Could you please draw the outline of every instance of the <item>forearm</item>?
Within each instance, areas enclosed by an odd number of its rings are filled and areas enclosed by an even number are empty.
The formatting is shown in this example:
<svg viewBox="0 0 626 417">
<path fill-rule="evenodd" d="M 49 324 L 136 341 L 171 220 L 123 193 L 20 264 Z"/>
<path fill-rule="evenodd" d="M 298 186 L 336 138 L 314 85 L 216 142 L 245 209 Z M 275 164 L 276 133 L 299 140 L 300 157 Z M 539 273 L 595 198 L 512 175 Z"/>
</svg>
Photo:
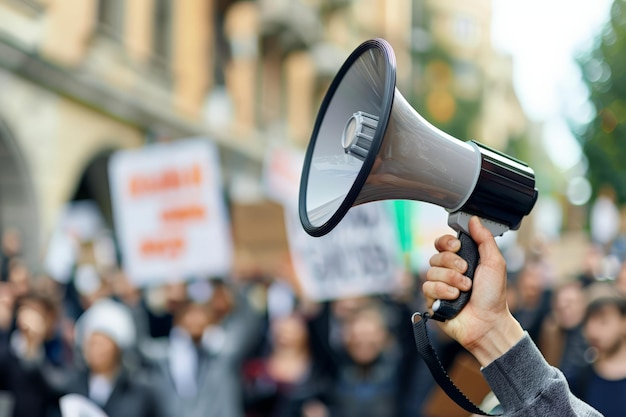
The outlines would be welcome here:
<svg viewBox="0 0 626 417">
<path fill-rule="evenodd" d="M 571 394 L 566 380 L 561 372 L 547 363 L 528 335 L 526 334 L 513 347 L 482 369 L 483 374 L 504 409 L 506 416 L 513 416 L 517 417 L 547 415 L 570 416 L 602 416 L 596 410 L 578 399 Z"/>
</svg>

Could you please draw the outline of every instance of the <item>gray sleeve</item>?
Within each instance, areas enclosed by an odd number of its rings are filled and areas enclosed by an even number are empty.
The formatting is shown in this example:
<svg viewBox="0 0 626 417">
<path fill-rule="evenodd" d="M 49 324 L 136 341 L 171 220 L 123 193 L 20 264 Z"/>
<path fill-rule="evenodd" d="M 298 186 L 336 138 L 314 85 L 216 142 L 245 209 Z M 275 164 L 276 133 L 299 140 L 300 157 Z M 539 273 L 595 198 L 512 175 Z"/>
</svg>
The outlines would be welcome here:
<svg viewBox="0 0 626 417">
<path fill-rule="evenodd" d="M 549 365 L 526 332 L 524 337 L 506 353 L 481 370 L 484 376 L 503 407 L 505 416 L 516 417 L 531 417 L 557 416 L 561 417 L 576 416 L 603 416 L 590 406 L 577 398 L 571 393 L 567 382 L 560 370 Z"/>
</svg>

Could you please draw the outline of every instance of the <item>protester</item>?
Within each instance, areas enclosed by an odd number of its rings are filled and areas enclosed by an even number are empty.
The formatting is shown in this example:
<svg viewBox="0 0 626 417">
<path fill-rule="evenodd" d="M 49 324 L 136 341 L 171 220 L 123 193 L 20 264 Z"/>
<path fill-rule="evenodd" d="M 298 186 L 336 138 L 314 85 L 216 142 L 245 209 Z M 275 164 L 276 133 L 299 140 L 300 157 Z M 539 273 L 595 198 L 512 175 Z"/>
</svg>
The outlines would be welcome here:
<svg viewBox="0 0 626 417">
<path fill-rule="evenodd" d="M 312 409 L 318 409 L 323 413 L 327 413 L 326 408 L 321 399 L 325 382 L 315 365 L 313 361 L 306 320 L 297 310 L 292 312 L 270 318 L 270 329 L 269 352 L 261 357 L 247 360 L 243 370 L 246 410 L 246 417 L 286 417 L 300 415 L 309 415 Z"/>
<path fill-rule="evenodd" d="M 0 282 L 0 344 L 7 340 L 14 325 L 14 314 L 16 299 L 11 283 Z"/>
<path fill-rule="evenodd" d="M 160 416 L 156 393 L 150 386 L 141 382 L 127 371 L 124 365 L 124 353 L 133 347 L 136 341 L 136 331 L 130 311 L 124 305 L 109 299 L 102 299 L 93 304 L 79 319 L 77 326 L 77 340 L 80 344 L 85 363 L 84 369 L 78 369 L 65 385 L 64 392 L 80 394 L 88 398 L 102 408 L 108 417 L 155 417 Z"/>
<path fill-rule="evenodd" d="M 551 312 L 544 321 L 538 345 L 543 355 L 550 364 L 559 368 L 566 374 L 573 368 L 579 367 L 585 363 L 585 353 L 588 349 L 588 345 L 583 335 L 582 324 L 585 312 L 586 297 L 582 284 L 578 281 L 569 281 L 556 288 L 553 294 Z"/>
<path fill-rule="evenodd" d="M 187 284 L 183 281 L 178 279 L 161 285 L 146 288 L 142 302 L 143 302 L 147 317 L 148 330 L 150 337 L 155 338 L 168 337 L 173 327 L 174 315 L 187 300 Z"/>
<path fill-rule="evenodd" d="M 602 263 L 605 255 L 600 244 L 590 243 L 583 257 L 583 263 L 582 268 L 577 277 L 577 280 L 580 281 L 584 288 L 598 281 L 598 278 L 602 276 Z"/>
<path fill-rule="evenodd" d="M 452 300 L 459 296 L 459 291 L 473 289 L 469 301 L 456 317 L 440 324 L 442 330 L 462 344 L 480 363 L 483 374 L 500 403 L 506 416 L 601 416 L 592 407 L 577 398 L 570 392 L 567 381 L 561 372 L 547 363 L 528 335 L 506 306 L 506 267 L 505 262 L 490 231 L 482 225 L 478 217 L 472 217 L 469 226 L 471 236 L 478 246 L 480 263 L 476 270 L 473 282 L 463 275 L 467 268 L 467 263 L 456 254 L 460 247 L 460 240 L 448 234 L 437 239 L 435 246 L 439 253 L 432 257 L 423 290 L 430 306 L 438 299 Z"/>
<path fill-rule="evenodd" d="M 14 293 L 18 298 L 27 294 L 30 290 L 32 281 L 31 272 L 23 259 L 16 257 L 12 257 L 9 261 L 7 281 L 13 285 Z"/>
<path fill-rule="evenodd" d="M 155 340 L 142 349 L 147 362 L 151 364 L 149 371 L 150 379 L 159 392 L 161 407 L 167 417 L 212 417 L 243 416 L 243 396 L 240 375 L 241 366 L 251 347 L 260 336 L 261 315 L 250 303 L 244 291 L 236 296 L 231 313 L 220 321 L 213 320 L 210 298 L 212 291 L 204 291 L 196 287 L 178 307 L 174 314 L 173 327 L 168 337 Z"/>
<path fill-rule="evenodd" d="M 585 313 L 584 324 L 584 333 L 593 352 L 592 364 L 580 367 L 569 374 L 569 379 L 572 390 L 579 397 L 593 406 L 606 417 L 626 416 L 626 298 L 615 292 L 614 288 L 608 284 L 595 284 L 590 288 L 591 299 Z"/>
<path fill-rule="evenodd" d="M 67 285 L 31 272 L 17 255 L 11 258 L 13 276 L 0 284 L 0 392 L 1 402 L 8 393 L 16 416 L 58 417 L 58 398 L 65 393 L 81 393 L 112 416 L 123 415 L 177 417 L 212 416 L 283 417 L 291 414 L 305 417 L 364 416 L 422 416 L 430 402 L 434 380 L 415 351 L 409 318 L 412 311 L 420 311 L 435 298 L 445 298 L 439 285 L 432 287 L 433 280 L 449 282 L 453 255 L 443 245 L 452 238 L 441 238 L 436 246 L 443 252 L 435 256 L 422 291 L 405 291 L 400 298 L 393 294 L 372 294 L 315 302 L 290 290 L 289 302 L 275 303 L 285 285 L 273 277 L 205 280 L 172 280 L 159 286 L 139 288 L 120 270 L 102 270 L 84 262 L 76 266 L 75 275 Z M 562 373 L 547 365 L 527 336 L 543 321 L 540 346 L 549 362 L 576 379 L 581 358 L 589 358 L 586 341 L 582 336 L 582 285 L 578 281 L 557 287 L 549 304 L 550 282 L 541 279 L 541 270 L 527 264 L 528 279 L 516 312 L 522 326 L 513 321 L 503 304 L 504 261 L 489 239 L 478 239 L 483 253 L 471 302 L 457 318 L 445 324 L 432 340 L 449 367 L 456 365 L 446 346 L 462 346 L 477 357 L 508 416 L 516 409 L 522 417 L 538 406 L 540 415 L 548 398 L 571 400 L 571 412 L 586 410 L 597 416 L 567 392 Z M 611 362 L 608 355 L 599 355 L 588 374 L 614 382 L 595 368 Z M 594 379 L 582 376 L 577 387 L 586 396 Z M 525 394 L 520 398 L 512 398 L 507 377 Z M 533 403 L 529 396 L 540 393 L 535 378 L 540 378 L 544 393 Z M 110 305 L 125 313 L 102 313 L 101 305 Z M 625 273 L 621 272 L 611 289 L 617 293 Z M 597 352 L 604 343 L 598 337 L 591 345 Z M 86 329 L 94 316 L 99 316 L 98 325 Z M 74 338 L 78 347 L 73 352 L 66 347 Z M 591 398 L 590 402 L 609 415 L 615 410 L 603 409 Z M 530 375 L 520 376 L 521 368 L 534 370 Z M 132 326 L 132 339 L 122 335 Z M 471 337 L 488 331 L 483 338 Z M 486 279 L 491 287 L 479 285 Z M 464 326 L 472 332 L 459 331 Z"/>
<path fill-rule="evenodd" d="M 44 294 L 34 292 L 30 292 L 17 300 L 16 324 L 15 329 L 7 339 L 0 343 L 0 390 L 9 391 L 12 397 L 11 401 L 13 405 L 13 415 L 17 417 L 45 417 L 56 411 L 59 394 L 54 385 L 54 373 L 51 363 L 47 360 L 44 347 L 45 341 L 53 326 L 53 321 L 49 318 L 54 316 L 57 307 L 54 301 Z"/>
<path fill-rule="evenodd" d="M 515 318 L 529 334 L 532 340 L 536 343 L 539 341 L 539 337 L 543 323 L 550 310 L 551 291 L 546 284 L 546 278 L 544 275 L 544 269 L 540 263 L 534 262 L 529 262 L 522 268 L 517 277 L 514 284 L 517 298 L 515 301 L 515 308 L 511 310 Z"/>
<path fill-rule="evenodd" d="M 344 352 L 338 362 L 337 376 L 331 389 L 330 398 L 331 416 L 364 416 L 397 416 L 400 410 L 400 402 L 397 394 L 401 392 L 400 375 L 400 367 L 401 351 L 389 333 L 381 307 L 377 304 L 370 304 L 354 312 L 345 324 L 343 335 Z"/>
<path fill-rule="evenodd" d="M 15 228 L 11 227 L 2 232 L 2 239 L 0 249 L 0 281 L 7 281 L 9 273 L 9 265 L 12 259 L 22 255 L 22 240 L 20 231 Z"/>
</svg>

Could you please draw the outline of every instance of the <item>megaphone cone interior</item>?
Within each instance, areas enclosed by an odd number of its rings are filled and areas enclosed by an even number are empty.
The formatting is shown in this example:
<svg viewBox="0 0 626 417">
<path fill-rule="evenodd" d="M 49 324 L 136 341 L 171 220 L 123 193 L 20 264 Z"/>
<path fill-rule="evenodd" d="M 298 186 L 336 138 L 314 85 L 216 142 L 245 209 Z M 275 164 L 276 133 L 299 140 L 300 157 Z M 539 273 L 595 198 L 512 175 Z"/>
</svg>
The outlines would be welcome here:
<svg viewBox="0 0 626 417">
<path fill-rule="evenodd" d="M 453 212 L 467 206 L 483 205 L 497 199 L 495 218 L 514 229 L 519 216 L 528 214 L 536 198 L 533 173 L 526 165 L 473 142 L 463 142 L 434 127 L 415 111 L 395 87 L 396 72 L 394 51 L 385 40 L 375 39 L 364 42 L 350 55 L 331 84 L 320 108 L 306 155 L 300 184 L 299 209 L 301 222 L 305 230 L 312 236 L 321 236 L 332 230 L 341 220 L 352 206 L 377 200 L 404 199 L 433 203 Z M 488 177 L 494 170 L 498 179 L 486 179 L 477 193 L 476 186 L 481 176 Z M 502 204 L 500 200 L 509 198 L 510 202 Z M 494 168 L 484 169 L 491 161 Z M 514 215 L 505 214 L 512 208 Z M 492 184 L 496 190 L 490 191 Z"/>
</svg>

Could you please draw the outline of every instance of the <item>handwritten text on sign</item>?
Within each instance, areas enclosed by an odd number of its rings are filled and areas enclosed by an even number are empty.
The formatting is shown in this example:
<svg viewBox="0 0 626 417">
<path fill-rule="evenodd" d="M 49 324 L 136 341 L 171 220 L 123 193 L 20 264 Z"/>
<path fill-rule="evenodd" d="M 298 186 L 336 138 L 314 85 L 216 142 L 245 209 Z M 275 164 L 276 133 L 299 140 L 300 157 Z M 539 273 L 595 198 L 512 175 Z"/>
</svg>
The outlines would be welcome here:
<svg viewBox="0 0 626 417">
<path fill-rule="evenodd" d="M 295 265 L 304 289 L 309 297 L 318 300 L 325 300 L 370 294 L 392 292 L 398 288 L 402 271 L 396 234 L 389 212 L 385 208 L 383 203 L 370 203 L 361 206 L 353 207 L 335 229 L 328 234 L 319 238 L 313 238 L 305 233 L 296 216 L 292 216 L 288 223 L 290 242 Z"/>
<path fill-rule="evenodd" d="M 112 199 L 117 233 L 122 249 L 124 268 L 137 285 L 146 285 L 174 279 L 194 278 L 199 276 L 224 275 L 230 271 L 232 255 L 232 250 L 226 213 L 221 192 L 221 181 L 217 151 L 214 145 L 205 140 L 187 140 L 165 144 L 153 145 L 139 150 L 118 152 L 111 160 L 110 169 Z"/>
</svg>

